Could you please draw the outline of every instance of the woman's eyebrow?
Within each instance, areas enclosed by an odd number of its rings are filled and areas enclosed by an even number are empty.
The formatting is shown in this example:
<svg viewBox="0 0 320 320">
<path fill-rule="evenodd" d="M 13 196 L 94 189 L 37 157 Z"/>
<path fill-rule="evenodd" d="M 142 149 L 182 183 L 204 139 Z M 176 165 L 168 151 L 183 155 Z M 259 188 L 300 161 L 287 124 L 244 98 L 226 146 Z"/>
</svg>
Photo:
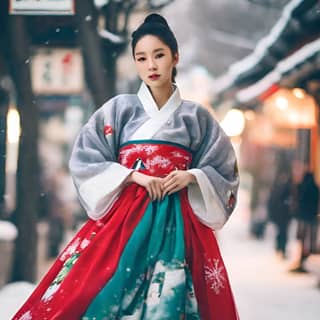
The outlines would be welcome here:
<svg viewBox="0 0 320 320">
<path fill-rule="evenodd" d="M 156 52 L 164 51 L 164 48 L 158 48 L 154 50 L 153 53 L 158 53 Z M 135 56 L 140 55 L 145 55 L 145 52 L 144 52 L 140 51 L 142 52 L 137 52 L 136 51 Z"/>
</svg>

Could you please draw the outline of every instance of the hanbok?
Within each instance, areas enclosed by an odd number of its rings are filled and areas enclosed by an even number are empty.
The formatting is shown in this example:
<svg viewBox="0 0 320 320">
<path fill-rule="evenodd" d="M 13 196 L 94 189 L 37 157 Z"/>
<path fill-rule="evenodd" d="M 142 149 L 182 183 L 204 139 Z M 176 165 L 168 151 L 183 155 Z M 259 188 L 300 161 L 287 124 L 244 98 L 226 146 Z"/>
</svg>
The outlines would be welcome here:
<svg viewBox="0 0 320 320">
<path fill-rule="evenodd" d="M 70 160 L 70 169 L 81 203 L 88 213 L 89 219 L 66 247 L 32 294 L 13 318 L 15 320 L 41 320 L 146 319 L 155 320 L 176 319 L 235 320 L 238 316 L 226 270 L 219 250 L 214 231 L 220 229 L 228 219 L 235 206 L 239 181 L 235 154 L 228 138 L 207 110 L 195 103 L 181 99 L 177 88 L 164 106 L 159 110 L 147 86 L 143 82 L 137 94 L 116 96 L 95 112 L 81 131 L 75 143 Z M 187 170 L 195 176 L 197 182 L 178 192 L 165 197 L 160 201 L 151 201 L 145 189 L 135 183 L 127 184 L 126 179 L 134 169 L 151 176 L 163 177 L 175 170 Z"/>
</svg>

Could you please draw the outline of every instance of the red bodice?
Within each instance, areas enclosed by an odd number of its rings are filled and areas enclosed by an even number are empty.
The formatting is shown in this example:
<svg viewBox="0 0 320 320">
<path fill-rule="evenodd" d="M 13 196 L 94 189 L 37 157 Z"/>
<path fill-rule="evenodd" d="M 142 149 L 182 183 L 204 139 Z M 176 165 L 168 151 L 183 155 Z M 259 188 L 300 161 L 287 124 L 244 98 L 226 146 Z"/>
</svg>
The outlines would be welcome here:
<svg viewBox="0 0 320 320">
<path fill-rule="evenodd" d="M 190 168 L 192 157 L 191 152 L 178 145 L 167 143 L 161 143 L 157 142 L 153 143 L 148 141 L 149 142 L 140 142 L 127 144 L 121 147 L 119 153 L 119 163 L 129 168 L 133 168 L 140 171 L 145 174 L 161 177 L 165 176 L 174 170 L 186 170 Z"/>
</svg>

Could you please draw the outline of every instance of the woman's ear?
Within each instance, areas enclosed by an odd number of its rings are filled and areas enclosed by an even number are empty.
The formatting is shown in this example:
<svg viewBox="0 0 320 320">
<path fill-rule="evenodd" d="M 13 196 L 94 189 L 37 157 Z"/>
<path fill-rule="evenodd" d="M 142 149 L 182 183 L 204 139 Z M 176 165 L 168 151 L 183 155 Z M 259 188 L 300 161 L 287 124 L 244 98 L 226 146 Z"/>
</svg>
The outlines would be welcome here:
<svg viewBox="0 0 320 320">
<path fill-rule="evenodd" d="M 175 67 L 178 63 L 179 61 L 179 54 L 177 53 L 176 52 L 173 56 L 173 61 Z"/>
</svg>

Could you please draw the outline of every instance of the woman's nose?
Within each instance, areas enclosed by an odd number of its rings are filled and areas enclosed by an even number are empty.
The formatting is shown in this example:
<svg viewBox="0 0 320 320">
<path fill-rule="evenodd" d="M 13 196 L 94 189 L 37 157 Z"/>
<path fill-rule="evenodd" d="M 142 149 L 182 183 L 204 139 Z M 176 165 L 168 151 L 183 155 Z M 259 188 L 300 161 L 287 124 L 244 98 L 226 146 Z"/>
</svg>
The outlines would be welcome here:
<svg viewBox="0 0 320 320">
<path fill-rule="evenodd" d="M 157 67 L 155 62 L 154 59 L 150 59 L 148 63 L 148 66 L 149 70 L 155 70 Z"/>
</svg>

